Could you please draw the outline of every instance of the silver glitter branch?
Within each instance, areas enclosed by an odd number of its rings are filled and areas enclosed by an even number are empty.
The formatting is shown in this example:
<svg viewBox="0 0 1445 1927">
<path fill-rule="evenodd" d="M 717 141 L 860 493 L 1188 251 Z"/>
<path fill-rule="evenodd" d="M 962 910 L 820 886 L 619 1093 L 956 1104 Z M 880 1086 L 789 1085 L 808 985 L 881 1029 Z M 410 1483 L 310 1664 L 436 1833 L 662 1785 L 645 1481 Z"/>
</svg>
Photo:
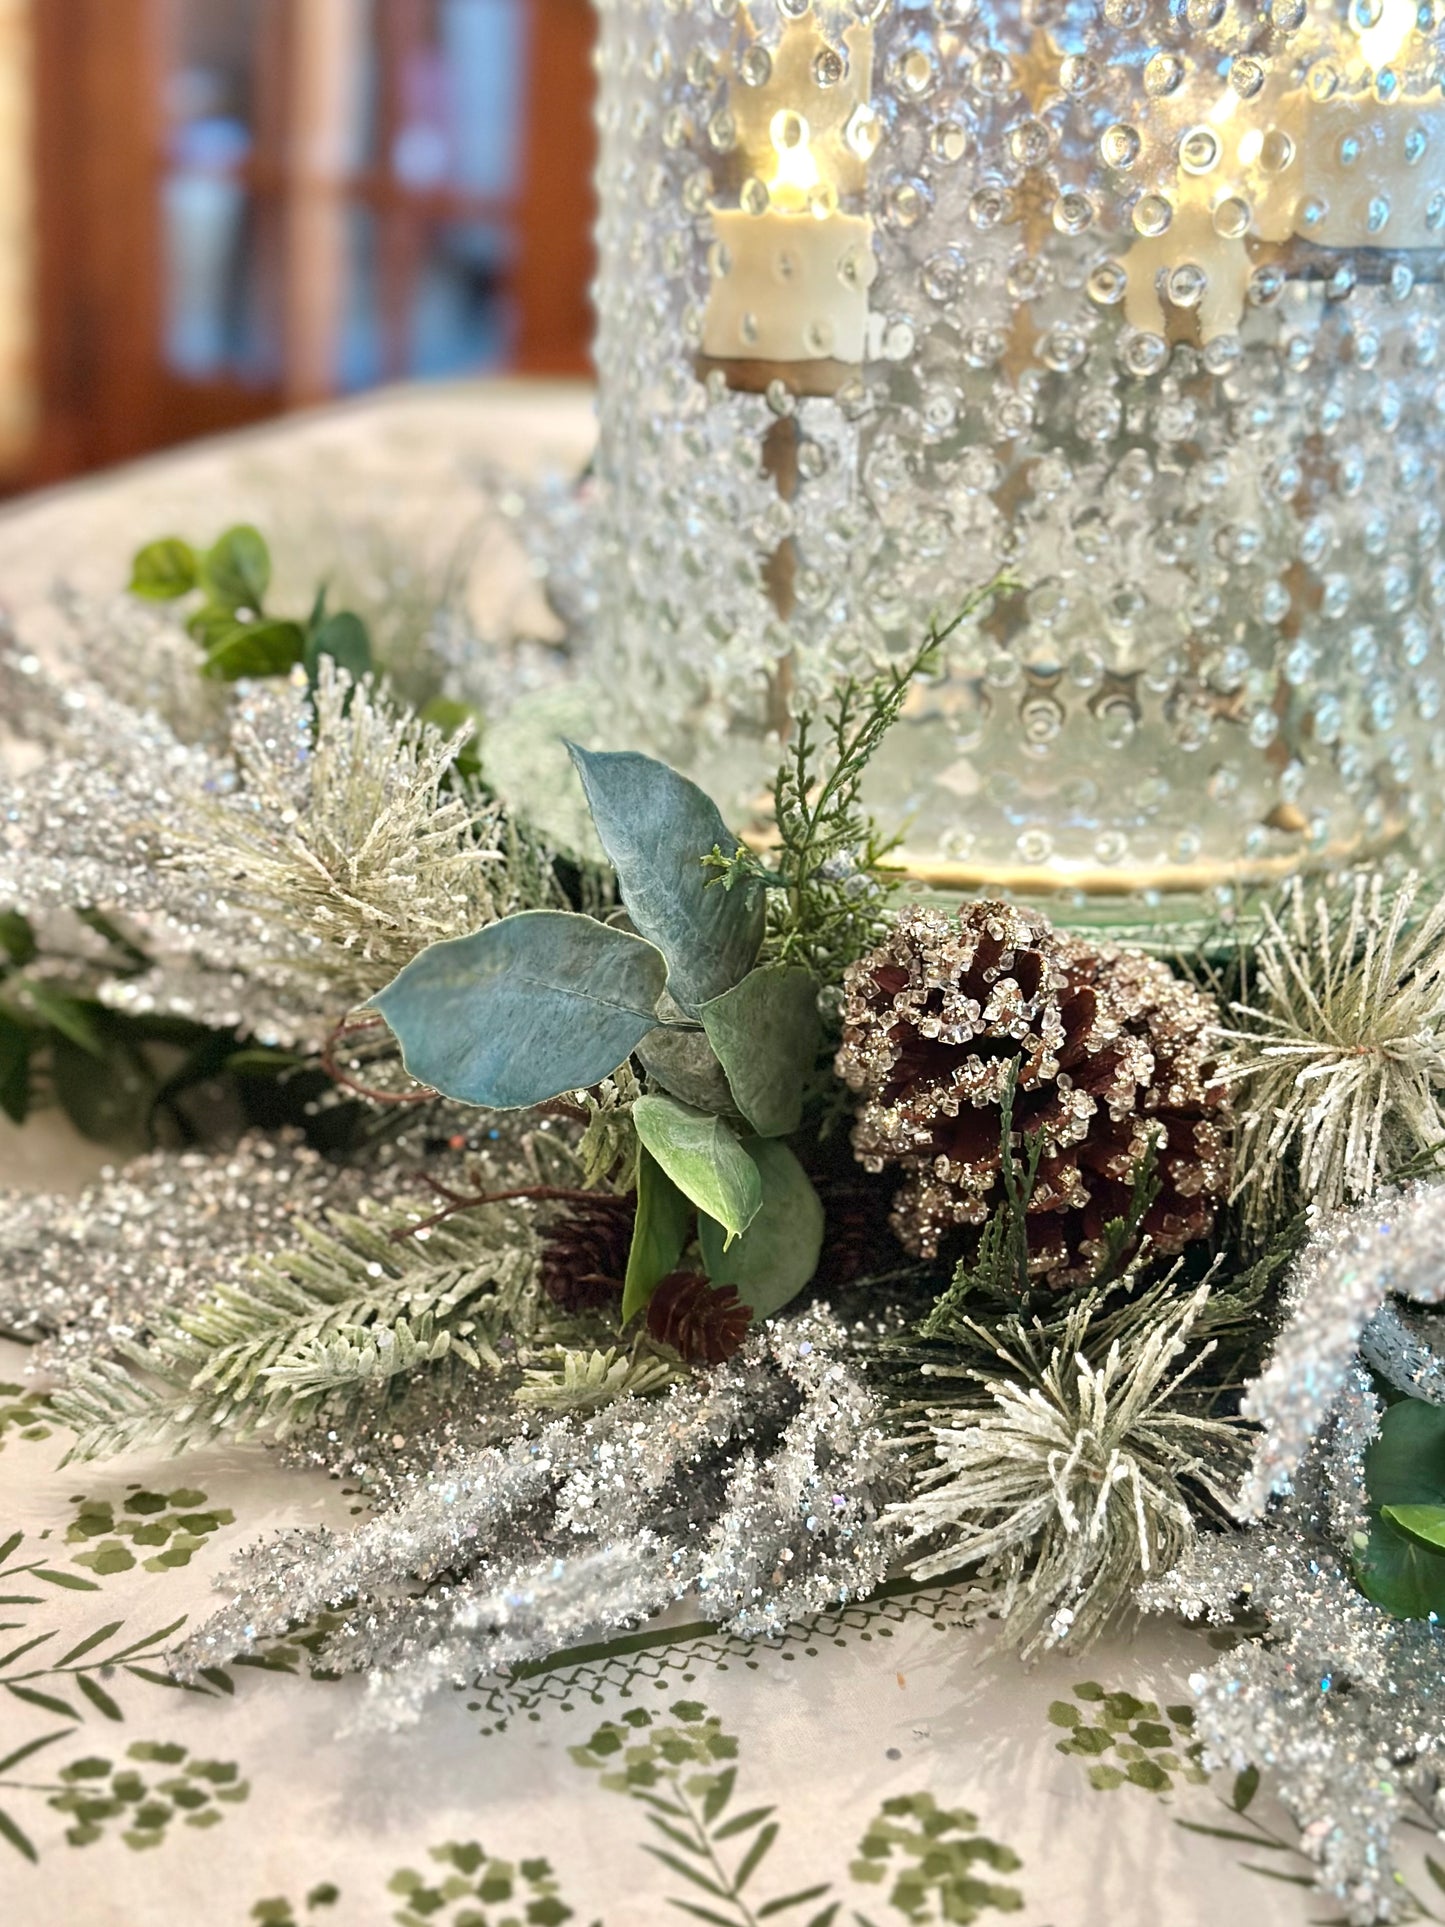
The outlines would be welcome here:
<svg viewBox="0 0 1445 1927">
<path fill-rule="evenodd" d="M 1438 1399 L 1445 1384 L 1445 1319 L 1409 1307 L 1445 1301 L 1445 1184 L 1416 1182 L 1320 1221 L 1285 1284 L 1286 1320 L 1269 1363 L 1242 1403 L 1262 1429 L 1237 1510 L 1257 1522 L 1244 1531 L 1200 1537 L 1168 1575 L 1141 1588 L 1141 1605 L 1229 1623 L 1242 1605 L 1264 1616 L 1268 1629 L 1192 1679 L 1200 1734 L 1214 1761 L 1269 1768 L 1276 1791 L 1300 1823 L 1303 1849 L 1318 1862 L 1320 1883 L 1360 1923 L 1397 1917 L 1401 1893 L 1391 1855 L 1401 1815 L 1423 1812 L 1436 1827 L 1445 1816 L 1440 1797 L 1445 1728 L 1438 1699 L 1445 1637 L 1432 1622 L 1397 1619 L 1362 1595 L 1349 1569 L 1369 1527 L 1365 1457 L 1384 1410 L 1366 1365 L 1412 1396 Z"/>
<path fill-rule="evenodd" d="M 456 1216 L 443 1226 L 398 1240 L 393 1234 L 416 1223 L 416 1209 L 363 1209 L 356 1214 L 328 1213 L 324 1226 L 300 1220 L 293 1249 L 249 1263 L 241 1277 L 181 1306 L 156 1308 L 143 1339 L 118 1344 L 118 1358 L 78 1363 L 53 1397 L 56 1413 L 78 1434 L 69 1458 L 92 1458 L 168 1442 L 178 1448 L 224 1431 L 237 1439 L 263 1433 L 279 1438 L 312 1422 L 326 1405 L 374 1388 L 390 1377 L 453 1360 L 475 1371 L 501 1374 L 537 1328 L 536 1237 L 522 1211 L 497 1205 Z"/>
<path fill-rule="evenodd" d="M 659 1401 L 624 1397 L 595 1416 L 561 1419 L 502 1444 L 458 1451 L 397 1503 L 343 1536 L 321 1529 L 293 1532 L 241 1555 L 227 1581 L 236 1597 L 178 1649 L 172 1664 L 182 1679 L 256 1647 L 317 1612 L 356 1603 L 327 1648 L 327 1663 L 370 1674 L 372 1714 L 392 1724 L 410 1720 L 431 1691 L 633 1624 L 689 1592 L 728 1626 L 756 1634 L 869 1592 L 884 1578 L 897 1539 L 885 1506 L 903 1490 L 902 1452 L 879 1428 L 880 1404 L 842 1361 L 847 1339 L 832 1318 L 821 1312 L 768 1323 L 727 1366 L 675 1386 Z"/>
<path fill-rule="evenodd" d="M 1417 1182 L 1349 1212 L 1337 1213 L 1321 1222 L 1295 1264 L 1284 1289 L 1286 1320 L 1269 1362 L 1244 1399 L 1243 1412 L 1262 1426 L 1251 1469 L 1237 1501 L 1241 1518 L 1260 1517 L 1271 1495 L 1283 1492 L 1344 1391 L 1358 1352 L 1387 1347 L 1397 1326 L 1391 1313 L 1375 1338 L 1373 1323 L 1392 1295 L 1427 1305 L 1445 1300 L 1445 1184 Z M 1426 1348 L 1414 1358 L 1415 1369 L 1427 1375 L 1440 1370 L 1435 1354 Z"/>
<path fill-rule="evenodd" d="M 137 1340 L 164 1307 L 188 1304 L 223 1283 L 241 1278 L 250 1262 L 287 1245 L 298 1223 L 327 1209 L 353 1211 L 366 1198 L 380 1204 L 418 1196 L 423 1143 L 409 1136 L 388 1144 L 363 1163 L 342 1167 L 305 1146 L 298 1133 L 251 1133 L 223 1151 L 152 1152 L 74 1194 L 0 1192 L 0 1326 L 36 1343 L 31 1368 L 63 1373 L 76 1361 L 112 1354 L 119 1344 Z"/>
<path fill-rule="evenodd" d="M 1393 1838 L 1402 1815 L 1424 1816 L 1437 1828 L 1445 1817 L 1439 1798 L 1445 1731 L 1439 1685 L 1445 1662 L 1445 1634 L 1430 1622 L 1398 1620 L 1367 1600 L 1352 1582 L 1345 1562 L 1321 1529 L 1330 1511 L 1322 1456 L 1303 1469 L 1297 1493 L 1248 1532 L 1201 1536 L 1169 1576 L 1141 1590 L 1144 1608 L 1229 1625 L 1242 1605 L 1268 1616 L 1266 1639 L 1243 1641 L 1188 1683 L 1197 1708 L 1196 1729 L 1211 1764 L 1265 1767 L 1275 1791 L 1301 1827 L 1301 1848 L 1317 1863 L 1320 1884 L 1357 1924 L 1397 1918 L 1402 1903 L 1393 1854 Z"/>
<path fill-rule="evenodd" d="M 1101 1351 L 1089 1338 L 1099 1301 L 1089 1296 L 1069 1313 L 1057 1342 L 1017 1318 L 993 1329 L 967 1321 L 1009 1375 L 972 1371 L 988 1401 L 972 1424 L 960 1425 L 952 1413 L 928 1433 L 937 1462 L 897 1513 L 911 1540 L 930 1548 L 911 1568 L 924 1578 L 969 1564 L 1001 1584 L 1002 1638 L 1027 1653 L 1053 1644 L 1087 1644 L 1129 1600 L 1140 1581 L 1174 1563 L 1194 1534 L 1194 1514 L 1205 1494 L 1224 1509 L 1229 1468 L 1243 1455 L 1237 1425 L 1193 1410 L 1181 1389 L 1212 1346 L 1187 1357 L 1189 1336 L 1209 1301 L 1207 1284 L 1183 1300 L 1156 1294 L 1134 1306 L 1135 1322 Z"/>
<path fill-rule="evenodd" d="M 1389 895 L 1384 878 L 1377 874 L 1356 878 L 1346 903 L 1294 887 L 1279 917 L 1267 907 L 1248 999 L 1232 1006 L 1239 1027 L 1223 1033 L 1233 1046 L 1219 1076 L 1235 1088 L 1239 1131 L 1236 1165 L 1249 1216 L 1258 1227 L 1279 1209 L 1293 1181 L 1307 1200 L 1329 1210 L 1360 1199 L 1445 1140 L 1445 898 L 1415 920 L 1421 879 L 1410 875 Z"/>
</svg>

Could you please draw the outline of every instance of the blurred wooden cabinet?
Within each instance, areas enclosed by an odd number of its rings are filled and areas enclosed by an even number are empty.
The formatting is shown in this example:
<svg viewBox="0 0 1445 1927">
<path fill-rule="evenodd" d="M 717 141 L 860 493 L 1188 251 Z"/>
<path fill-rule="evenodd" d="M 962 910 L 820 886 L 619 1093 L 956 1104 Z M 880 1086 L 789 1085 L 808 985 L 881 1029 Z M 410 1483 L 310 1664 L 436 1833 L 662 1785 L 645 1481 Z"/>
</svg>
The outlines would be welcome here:
<svg viewBox="0 0 1445 1927">
<path fill-rule="evenodd" d="M 387 380 L 506 367 L 532 372 L 585 372 L 590 329 L 593 22 L 585 0 L 34 0 L 41 426 L 33 479 L 56 477 Z"/>
</svg>

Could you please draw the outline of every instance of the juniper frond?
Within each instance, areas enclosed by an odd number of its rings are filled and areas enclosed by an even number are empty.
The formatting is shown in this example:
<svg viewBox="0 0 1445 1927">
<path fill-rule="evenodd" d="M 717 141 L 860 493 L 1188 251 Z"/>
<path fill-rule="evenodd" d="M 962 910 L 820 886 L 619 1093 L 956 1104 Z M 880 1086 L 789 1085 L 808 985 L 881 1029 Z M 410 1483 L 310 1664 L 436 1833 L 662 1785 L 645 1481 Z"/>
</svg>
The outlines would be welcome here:
<svg viewBox="0 0 1445 1927">
<path fill-rule="evenodd" d="M 1196 1508 L 1226 1509 L 1243 1455 L 1239 1424 L 1206 1416 L 1184 1387 L 1212 1348 L 1205 1346 L 1189 1357 L 1190 1340 L 1209 1303 L 1206 1284 L 1184 1299 L 1158 1291 L 1101 1320 L 1096 1293 L 1078 1302 L 1055 1333 L 1016 1317 L 992 1326 L 973 1324 L 974 1337 L 994 1354 L 994 1369 L 966 1367 L 985 1400 L 973 1413 L 937 1412 L 925 1435 L 934 1459 L 897 1513 L 914 1543 L 926 1548 L 911 1568 L 923 1578 L 968 1565 L 1000 1584 L 1003 1637 L 1027 1653 L 1047 1645 L 1088 1643 L 1129 1599 L 1142 1578 L 1167 1570 L 1192 1537 Z"/>
<path fill-rule="evenodd" d="M 1239 1130 L 1237 1167 L 1248 1222 L 1257 1227 L 1276 1219 L 1295 1185 L 1302 1201 L 1329 1211 L 1368 1196 L 1378 1185 L 1435 1158 L 1445 1131 L 1445 897 L 1419 917 L 1420 878 L 1410 875 L 1393 891 L 1376 875 L 1357 877 L 1345 901 L 1293 888 L 1278 915 L 1267 907 L 1252 985 L 1231 1008 L 1239 1026 L 1223 1034 L 1232 1047 L 1219 1074 L 1235 1088 Z"/>
<path fill-rule="evenodd" d="M 896 872 L 887 863 L 900 838 L 884 834 L 862 803 L 862 787 L 869 765 L 900 716 L 915 681 L 941 671 L 945 642 L 1005 584 L 1000 577 L 971 595 L 950 623 L 934 627 L 910 658 L 883 664 L 871 677 L 849 677 L 837 684 L 821 716 L 806 712 L 797 718 L 787 758 L 776 774 L 773 796 L 777 838 L 771 867 L 746 850 L 730 858 L 715 852 L 716 888 L 732 888 L 742 880 L 762 878 L 768 886 L 768 955 L 809 968 L 823 987 L 840 984 L 844 967 L 879 941 Z"/>
<path fill-rule="evenodd" d="M 412 1210 L 332 1215 L 325 1226 L 301 1223 L 293 1249 L 253 1264 L 242 1282 L 217 1286 L 193 1306 L 160 1309 L 146 1338 L 122 1346 L 119 1358 L 77 1367 L 54 1397 L 56 1413 L 78 1433 L 70 1458 L 94 1459 L 143 1445 L 182 1448 L 218 1434 L 285 1436 L 325 1413 L 340 1420 L 351 1403 L 387 1378 L 446 1362 L 498 1375 L 511 1366 L 540 1320 L 534 1232 L 520 1213 L 495 1206 L 459 1216 L 425 1235 L 396 1241 L 391 1232 L 415 1220 Z"/>
</svg>

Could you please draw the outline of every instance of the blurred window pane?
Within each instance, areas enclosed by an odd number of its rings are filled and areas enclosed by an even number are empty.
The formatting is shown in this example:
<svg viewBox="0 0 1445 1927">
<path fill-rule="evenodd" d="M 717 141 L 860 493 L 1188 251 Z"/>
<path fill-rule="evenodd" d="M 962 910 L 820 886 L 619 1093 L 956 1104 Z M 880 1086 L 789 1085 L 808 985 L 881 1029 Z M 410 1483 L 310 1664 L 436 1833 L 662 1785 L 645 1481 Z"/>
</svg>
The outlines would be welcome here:
<svg viewBox="0 0 1445 1927">
<path fill-rule="evenodd" d="M 226 168 L 245 160 L 253 148 L 256 123 L 256 72 L 262 0 L 182 0 L 175 13 L 175 60 L 168 92 L 172 160 L 183 166 Z"/>
<path fill-rule="evenodd" d="M 447 185 L 490 198 L 506 197 L 516 185 L 520 161 L 522 77 L 526 54 L 524 0 L 435 0 L 426 37 L 408 53 L 399 88 L 400 114 L 392 150 L 392 168 L 399 182 L 422 191 Z"/>
<path fill-rule="evenodd" d="M 346 227 L 347 276 L 337 347 L 335 378 L 339 391 L 351 392 L 375 386 L 385 378 L 385 358 L 380 315 L 376 222 L 369 207 L 354 205 L 347 210 Z"/>
<path fill-rule="evenodd" d="M 505 363 L 514 347 L 515 311 L 507 286 L 518 248 L 513 207 L 521 182 L 530 0 L 418 0 L 394 11 L 395 0 L 341 0 L 309 19 L 316 32 L 294 37 L 293 0 L 170 0 L 169 160 L 160 189 L 167 256 L 166 361 L 186 381 L 288 382 L 304 362 L 345 392 L 408 376 L 442 376 Z M 318 194 L 325 197 L 335 248 L 316 246 Z"/>
<path fill-rule="evenodd" d="M 167 268 L 166 307 L 166 358 L 174 372 L 193 379 L 207 379 L 235 371 L 259 380 L 271 372 L 258 273 L 257 218 L 251 198 L 237 180 L 216 172 L 175 170 L 162 186 Z"/>
<path fill-rule="evenodd" d="M 437 223 L 427 231 L 425 258 L 417 279 L 411 329 L 410 376 L 443 377 L 504 362 L 511 347 L 512 316 L 506 288 L 512 241 L 506 230 L 492 223 Z"/>
</svg>

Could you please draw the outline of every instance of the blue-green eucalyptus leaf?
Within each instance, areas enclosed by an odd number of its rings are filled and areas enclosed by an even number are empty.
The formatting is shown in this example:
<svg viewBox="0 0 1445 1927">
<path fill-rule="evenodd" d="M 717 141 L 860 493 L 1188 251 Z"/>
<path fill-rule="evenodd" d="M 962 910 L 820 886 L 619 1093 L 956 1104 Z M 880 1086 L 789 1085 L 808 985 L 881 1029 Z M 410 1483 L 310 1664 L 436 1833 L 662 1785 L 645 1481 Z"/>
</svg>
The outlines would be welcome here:
<svg viewBox="0 0 1445 1927">
<path fill-rule="evenodd" d="M 660 1282 L 676 1267 L 685 1246 L 693 1212 L 691 1204 L 644 1147 L 639 1156 L 635 1228 L 628 1261 L 621 1311 L 624 1324 L 646 1306 Z"/>
<path fill-rule="evenodd" d="M 745 1231 L 762 1205 L 762 1185 L 757 1165 L 726 1121 L 662 1095 L 650 1094 L 636 1101 L 632 1116 L 639 1139 L 682 1193 L 707 1217 L 719 1225 L 727 1243 Z"/>
<path fill-rule="evenodd" d="M 659 950 L 643 940 L 574 913 L 540 910 L 519 913 L 470 935 L 428 946 L 372 1002 L 396 1034 L 407 1070 L 423 1083 L 462 1102 L 498 1109 L 526 1107 L 597 1083 L 619 1067 L 658 1021 L 654 1007 L 664 987 L 666 968 Z"/>
<path fill-rule="evenodd" d="M 669 1027 L 659 1028 L 641 1043 L 636 1054 L 652 1080 L 670 1095 L 702 1111 L 727 1114 L 737 1110 L 726 1075 L 705 1033 L 695 1026 L 686 1027 L 676 1021 L 686 1016 L 667 993 L 659 1005 L 659 1014 Z"/>
<path fill-rule="evenodd" d="M 761 1137 L 785 1136 L 798 1129 L 801 1120 L 805 1088 L 816 1062 L 821 1032 L 815 981 L 805 968 L 771 964 L 750 972 L 732 989 L 703 1005 L 699 1013 L 708 1039 L 725 1072 L 738 1111 Z"/>
<path fill-rule="evenodd" d="M 815 1276 L 824 1233 L 824 1212 L 814 1187 L 794 1153 L 779 1140 L 758 1138 L 747 1141 L 745 1146 L 755 1163 L 762 1181 L 762 1206 L 746 1231 L 729 1245 L 709 1219 L 699 1220 L 699 1241 L 708 1276 L 715 1284 L 735 1286 L 740 1300 L 752 1308 L 757 1319 L 770 1316 L 784 1306 Z"/>
<path fill-rule="evenodd" d="M 731 856 L 740 847 L 706 793 L 660 761 L 635 753 L 594 753 L 568 743 L 603 849 L 617 874 L 623 900 L 634 927 L 661 950 L 668 961 L 670 995 L 690 1014 L 737 983 L 753 965 L 763 937 L 764 909 L 761 886 L 748 881 L 731 890 L 708 886 L 716 874 L 704 861 L 715 848 Z"/>
</svg>

